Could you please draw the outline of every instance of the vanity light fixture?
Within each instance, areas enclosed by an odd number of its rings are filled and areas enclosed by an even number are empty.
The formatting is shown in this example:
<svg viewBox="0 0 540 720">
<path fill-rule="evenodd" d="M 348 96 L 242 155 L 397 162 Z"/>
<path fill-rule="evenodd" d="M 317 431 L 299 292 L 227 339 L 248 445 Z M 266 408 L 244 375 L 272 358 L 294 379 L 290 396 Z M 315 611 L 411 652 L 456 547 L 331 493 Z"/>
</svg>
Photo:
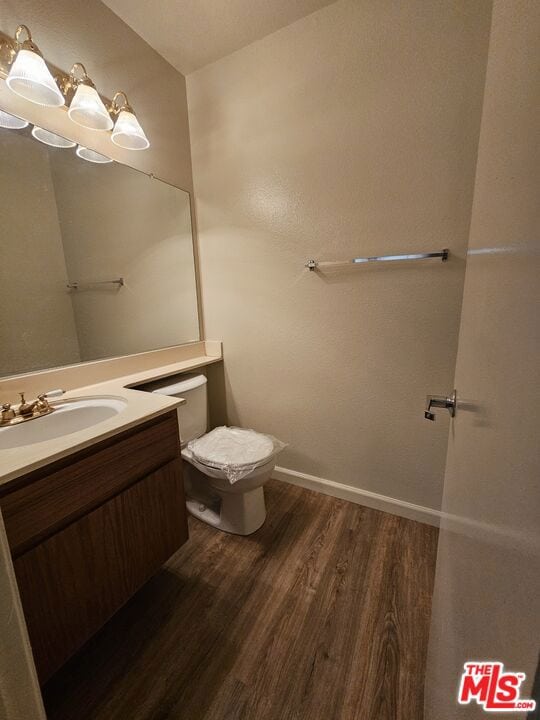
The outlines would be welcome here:
<svg viewBox="0 0 540 720">
<path fill-rule="evenodd" d="M 113 162 L 111 159 L 97 152 L 79 145 L 76 150 L 77 156 L 87 161 L 99 164 L 104 164 Z"/>
<path fill-rule="evenodd" d="M 28 126 L 29 124 L 27 121 L 12 115 L 4 111 L 0 110 L 0 127 L 4 128 L 13 129 L 22 129 Z"/>
<path fill-rule="evenodd" d="M 34 138 L 47 145 L 58 148 L 72 148 L 76 146 L 76 143 L 56 134 L 37 126 L 34 126 L 31 133 Z"/>
<path fill-rule="evenodd" d="M 145 150 L 151 145 L 124 92 L 117 92 L 112 101 L 102 99 L 82 63 L 75 63 L 68 74 L 61 70 L 55 79 L 50 71 L 41 53 L 33 41 L 31 33 L 26 25 L 18 25 L 13 39 L 0 32 L 0 49 L 8 53 L 6 84 L 12 91 L 25 99 L 43 106 L 58 107 L 67 105 L 68 117 L 79 125 L 87 129 L 101 131 L 111 131 L 111 140 L 115 145 L 128 150 Z M 76 143 L 38 127 L 34 127 L 32 134 L 37 140 L 56 147 L 74 147 Z M 0 110 L 0 126 L 18 130 L 27 127 L 29 123 Z M 79 156 L 92 162 L 112 162 L 109 158 L 79 145 L 76 152 Z"/>
<path fill-rule="evenodd" d="M 27 100 L 43 106 L 58 107 L 64 105 L 64 98 L 45 62 L 41 53 L 34 43 L 29 28 L 24 25 L 19 25 L 15 33 L 14 44 L 10 49 L 14 58 L 6 79 L 7 85 L 13 92 Z M 21 36 L 24 32 L 27 38 L 21 41 Z"/>
<path fill-rule="evenodd" d="M 114 127 L 111 138 L 113 143 L 120 147 L 131 150 L 143 150 L 148 148 L 150 144 L 124 92 L 117 92 L 114 96 L 112 103 L 109 109 L 111 114 L 117 118 Z"/>
<path fill-rule="evenodd" d="M 92 81 L 89 77 L 83 63 L 75 63 L 72 67 L 68 78 L 63 84 L 62 88 L 65 95 L 70 89 L 74 89 L 74 94 L 69 106 L 68 113 L 71 120 L 83 127 L 93 130 L 110 130 L 113 126 L 113 122 Z"/>
</svg>

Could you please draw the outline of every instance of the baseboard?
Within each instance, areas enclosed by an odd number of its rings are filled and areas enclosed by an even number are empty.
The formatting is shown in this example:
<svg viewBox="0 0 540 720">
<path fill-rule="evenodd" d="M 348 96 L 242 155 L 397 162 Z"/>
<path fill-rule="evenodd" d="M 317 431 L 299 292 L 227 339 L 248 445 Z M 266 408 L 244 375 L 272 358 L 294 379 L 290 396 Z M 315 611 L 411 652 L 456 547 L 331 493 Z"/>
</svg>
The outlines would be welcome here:
<svg viewBox="0 0 540 720">
<path fill-rule="evenodd" d="M 272 476 L 273 478 L 308 489 L 345 500 L 423 523 L 438 527 L 440 522 L 441 512 L 433 509 L 383 495 L 292 470 L 276 466 Z"/>
</svg>

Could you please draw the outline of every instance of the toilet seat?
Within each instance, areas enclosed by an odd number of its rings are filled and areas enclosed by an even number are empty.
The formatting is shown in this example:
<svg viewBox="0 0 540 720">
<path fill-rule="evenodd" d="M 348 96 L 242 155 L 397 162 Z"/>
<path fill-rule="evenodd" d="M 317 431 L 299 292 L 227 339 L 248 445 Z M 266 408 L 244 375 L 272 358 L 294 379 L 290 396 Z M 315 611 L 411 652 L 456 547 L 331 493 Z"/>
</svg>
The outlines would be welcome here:
<svg viewBox="0 0 540 720">
<path fill-rule="evenodd" d="M 269 436 L 258 433 L 256 431 L 233 427 L 218 427 L 210 432 L 188 443 L 188 449 L 196 461 L 206 467 L 221 470 L 232 468 L 241 471 L 263 465 L 275 454 L 275 446 L 273 440 Z"/>
</svg>

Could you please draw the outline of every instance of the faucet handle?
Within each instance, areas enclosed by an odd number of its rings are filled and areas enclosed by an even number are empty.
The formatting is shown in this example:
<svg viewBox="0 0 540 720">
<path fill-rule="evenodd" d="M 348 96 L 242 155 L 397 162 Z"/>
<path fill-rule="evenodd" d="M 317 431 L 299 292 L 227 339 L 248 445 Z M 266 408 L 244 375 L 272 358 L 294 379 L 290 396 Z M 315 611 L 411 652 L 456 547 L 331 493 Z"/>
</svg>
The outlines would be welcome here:
<svg viewBox="0 0 540 720">
<path fill-rule="evenodd" d="M 7 423 L 15 417 L 15 413 L 11 406 L 11 403 L 5 403 L 0 406 L 1 413 L 0 417 L 2 423 Z"/>
<path fill-rule="evenodd" d="M 41 411 L 49 410 L 50 409 L 50 405 L 47 398 L 47 393 L 43 393 L 37 396 L 37 400 L 36 407 Z"/>
</svg>

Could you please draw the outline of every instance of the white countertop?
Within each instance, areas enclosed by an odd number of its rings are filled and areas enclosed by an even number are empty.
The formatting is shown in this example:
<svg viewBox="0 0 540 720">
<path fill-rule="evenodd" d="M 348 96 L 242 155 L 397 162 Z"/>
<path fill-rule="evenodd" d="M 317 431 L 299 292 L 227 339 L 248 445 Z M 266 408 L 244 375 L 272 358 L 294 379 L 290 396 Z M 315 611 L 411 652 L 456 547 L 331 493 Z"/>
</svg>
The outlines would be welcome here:
<svg viewBox="0 0 540 720">
<path fill-rule="evenodd" d="M 0 486 L 20 476 L 80 450 L 176 408 L 185 401 L 180 399 L 134 389 L 133 386 L 192 370 L 215 362 L 221 359 L 210 356 L 200 356 L 169 364 L 71 390 L 65 393 L 61 399 L 87 398 L 97 396 L 113 396 L 123 399 L 127 404 L 124 410 L 113 417 L 88 428 L 67 435 L 26 446 L 0 450 Z"/>
</svg>

